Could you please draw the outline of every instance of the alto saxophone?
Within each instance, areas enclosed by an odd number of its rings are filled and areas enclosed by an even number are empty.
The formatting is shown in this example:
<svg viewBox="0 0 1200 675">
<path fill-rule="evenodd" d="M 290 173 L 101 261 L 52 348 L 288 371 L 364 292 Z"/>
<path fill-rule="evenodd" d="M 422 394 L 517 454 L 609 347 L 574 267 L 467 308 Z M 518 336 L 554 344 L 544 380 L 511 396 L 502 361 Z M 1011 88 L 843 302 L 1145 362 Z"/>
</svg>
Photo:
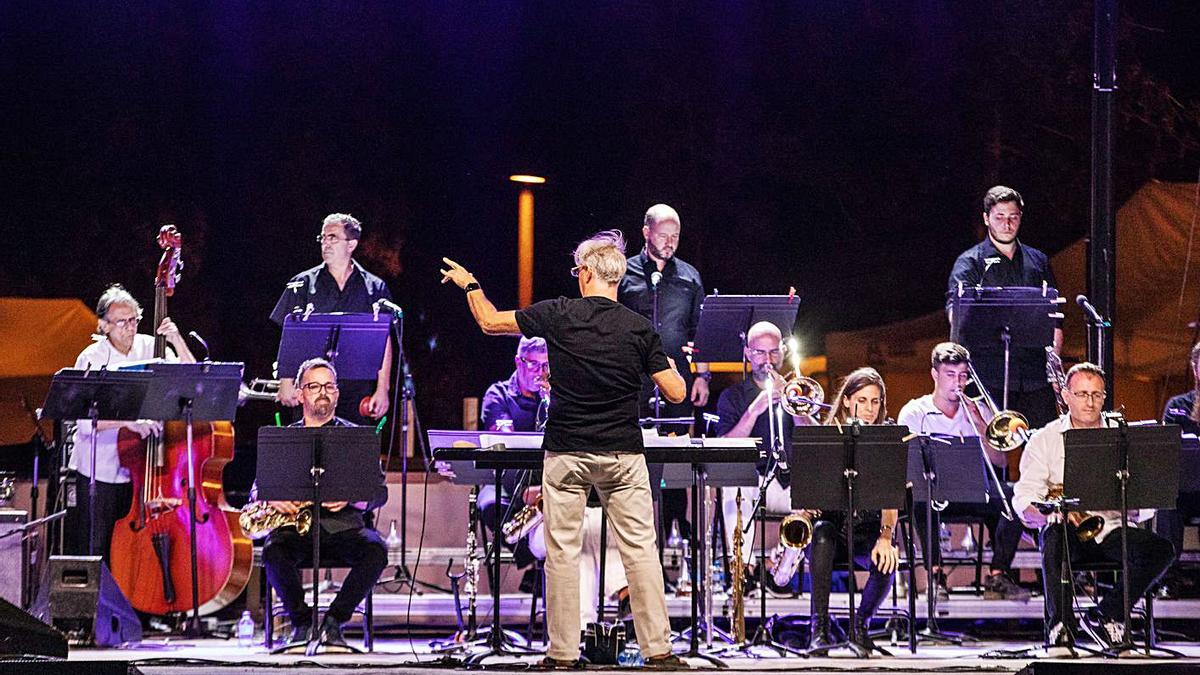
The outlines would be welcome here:
<svg viewBox="0 0 1200 675">
<path fill-rule="evenodd" d="M 732 609 L 731 628 L 735 644 L 743 644 L 746 639 L 744 595 L 745 569 L 743 558 L 743 522 L 741 509 L 742 501 L 741 488 L 737 490 L 735 501 L 737 512 L 733 537 L 733 558 L 730 565 L 732 579 L 731 584 Z"/>
<path fill-rule="evenodd" d="M 528 534 L 544 521 L 544 516 L 542 509 L 543 502 L 540 495 L 534 504 L 525 506 L 521 510 L 502 526 L 502 533 L 507 544 L 512 545 Z"/>
<path fill-rule="evenodd" d="M 304 508 L 294 514 L 285 514 L 272 506 L 266 501 L 256 501 L 246 504 L 240 511 L 239 522 L 246 535 L 252 540 L 259 540 L 264 538 L 277 528 L 284 527 L 294 527 L 300 535 L 305 535 L 311 527 L 312 517 L 310 509 Z"/>
</svg>

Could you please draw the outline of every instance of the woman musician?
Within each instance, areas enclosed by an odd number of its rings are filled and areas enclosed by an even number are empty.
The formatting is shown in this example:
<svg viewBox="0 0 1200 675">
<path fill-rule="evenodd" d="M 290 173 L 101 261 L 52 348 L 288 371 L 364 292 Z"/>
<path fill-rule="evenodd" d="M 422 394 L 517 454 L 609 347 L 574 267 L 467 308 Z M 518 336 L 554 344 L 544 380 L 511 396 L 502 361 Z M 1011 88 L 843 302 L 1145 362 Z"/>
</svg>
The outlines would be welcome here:
<svg viewBox="0 0 1200 675">
<path fill-rule="evenodd" d="M 877 513 L 857 512 L 852 522 L 856 564 L 869 568 L 869 578 L 863 589 L 855 620 L 856 643 L 869 650 L 875 648 L 866 632 L 869 621 L 889 591 L 898 565 L 899 551 L 893 542 L 898 516 L 898 510 L 884 510 Z M 834 561 L 846 558 L 844 528 L 848 524 L 845 512 L 826 512 L 818 514 L 813 527 L 813 536 L 808 555 L 812 580 L 811 609 L 813 616 L 810 650 L 833 645 L 830 635 L 829 601 Z M 851 372 L 845 379 L 835 397 L 825 424 L 845 424 L 855 417 L 867 424 L 883 424 L 886 417 L 886 388 L 881 376 L 874 368 L 864 367 Z"/>
</svg>

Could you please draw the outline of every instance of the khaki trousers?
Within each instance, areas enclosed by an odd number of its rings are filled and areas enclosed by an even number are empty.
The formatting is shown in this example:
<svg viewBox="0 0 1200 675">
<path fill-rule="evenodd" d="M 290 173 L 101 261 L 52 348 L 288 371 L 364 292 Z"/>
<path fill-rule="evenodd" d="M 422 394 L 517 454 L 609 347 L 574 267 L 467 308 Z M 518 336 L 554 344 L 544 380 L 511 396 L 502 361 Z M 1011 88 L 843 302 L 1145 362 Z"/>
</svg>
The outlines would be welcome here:
<svg viewBox="0 0 1200 675">
<path fill-rule="evenodd" d="M 606 510 L 628 580 L 634 624 L 642 654 L 646 657 L 668 654 L 670 629 L 662 573 L 655 538 L 654 513 L 646 463 L 642 454 L 609 452 L 585 453 L 562 453 L 546 452 L 543 470 L 543 498 L 545 515 L 547 598 L 547 618 L 550 643 L 547 655 L 556 660 L 575 661 L 580 655 L 580 557 L 583 544 L 583 522 L 589 489 L 595 487 Z"/>
</svg>

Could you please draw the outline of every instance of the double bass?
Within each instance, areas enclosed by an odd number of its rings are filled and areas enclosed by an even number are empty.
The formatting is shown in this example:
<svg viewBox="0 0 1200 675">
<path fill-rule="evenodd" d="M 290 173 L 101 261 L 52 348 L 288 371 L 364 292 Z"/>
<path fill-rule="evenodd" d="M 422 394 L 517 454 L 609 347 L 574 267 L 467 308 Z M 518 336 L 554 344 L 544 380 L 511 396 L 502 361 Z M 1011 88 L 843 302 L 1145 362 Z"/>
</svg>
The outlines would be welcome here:
<svg viewBox="0 0 1200 675">
<path fill-rule="evenodd" d="M 145 439 L 123 428 L 118 436 L 118 452 L 121 465 L 130 471 L 134 496 L 128 512 L 115 526 L 110 550 L 113 576 L 135 610 L 154 615 L 184 614 L 192 610 L 191 509 L 188 500 L 188 470 L 187 425 L 181 421 L 164 422 L 161 437 L 152 434 Z M 196 485 L 196 572 L 199 613 L 210 614 L 230 604 L 246 587 L 252 562 L 252 544 L 238 524 L 238 512 L 225 501 L 221 471 L 233 457 L 234 437 L 231 421 L 192 423 Z M 172 224 L 161 228 L 157 242 L 163 250 L 155 278 L 154 329 L 162 324 L 181 269 L 182 236 Z M 155 359 L 166 358 L 166 338 L 155 334 Z"/>
</svg>

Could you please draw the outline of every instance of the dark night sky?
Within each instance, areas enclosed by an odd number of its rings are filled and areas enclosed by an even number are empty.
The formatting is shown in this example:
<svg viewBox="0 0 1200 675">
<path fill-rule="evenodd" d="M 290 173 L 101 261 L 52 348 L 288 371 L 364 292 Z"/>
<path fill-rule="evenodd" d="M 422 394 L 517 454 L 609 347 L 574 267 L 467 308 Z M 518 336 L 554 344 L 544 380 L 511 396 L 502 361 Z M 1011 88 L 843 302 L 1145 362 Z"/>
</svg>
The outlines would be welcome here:
<svg viewBox="0 0 1200 675">
<path fill-rule="evenodd" d="M 499 306 L 515 302 L 516 193 L 505 177 L 520 170 L 549 176 L 537 197 L 537 297 L 574 293 L 567 255 L 579 237 L 618 226 L 638 244 L 641 213 L 658 200 L 675 205 L 685 221 L 680 256 L 699 266 L 707 286 L 728 293 L 778 293 L 795 284 L 805 299 L 799 332 L 815 348 L 824 332 L 883 323 L 936 309 L 953 256 L 975 241 L 980 196 L 992 183 L 1012 184 L 1027 198 L 1024 240 L 1052 253 L 1086 233 L 1088 212 L 1091 4 L 1053 1 L 1001 2 L 532 2 L 278 3 L 129 1 L 116 3 L 0 2 L 0 116 L 4 123 L 0 293 L 40 297 L 75 296 L 90 304 L 108 282 L 121 281 L 148 303 L 158 225 L 174 221 L 184 233 L 187 265 L 171 314 L 208 337 L 218 359 L 245 360 L 251 377 L 268 374 L 278 334 L 266 316 L 287 277 L 320 261 L 313 238 L 325 213 L 348 210 L 363 219 L 368 233 L 360 259 L 387 279 L 407 313 L 406 331 L 426 426 L 455 425 L 459 400 L 508 373 L 513 342 L 478 336 L 459 293 L 436 284 L 440 255 L 450 255 L 474 270 Z M 1194 66 L 1200 11 L 1194 3 L 1127 2 L 1123 4 L 1116 188 L 1120 200 L 1149 178 L 1195 180 L 1199 155 L 1200 79 Z"/>
</svg>

